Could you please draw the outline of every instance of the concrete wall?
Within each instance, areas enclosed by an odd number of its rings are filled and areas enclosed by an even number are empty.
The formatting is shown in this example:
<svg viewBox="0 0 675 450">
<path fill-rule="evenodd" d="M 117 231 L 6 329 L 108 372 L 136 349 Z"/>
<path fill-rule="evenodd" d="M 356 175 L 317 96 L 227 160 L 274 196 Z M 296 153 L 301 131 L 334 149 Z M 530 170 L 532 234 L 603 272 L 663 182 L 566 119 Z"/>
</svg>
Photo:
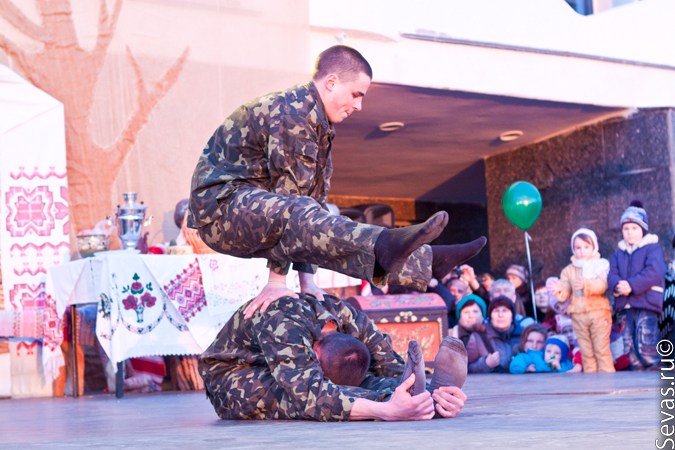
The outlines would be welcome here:
<svg viewBox="0 0 675 450">
<path fill-rule="evenodd" d="M 534 184 L 542 195 L 543 209 L 540 217 L 530 230 L 535 283 L 544 281 L 547 276 L 558 276 L 561 270 L 569 261 L 571 254 L 569 239 L 576 229 L 583 226 L 593 229 L 598 236 L 601 254 L 609 259 L 621 237 L 619 220 L 622 213 L 632 200 L 638 199 L 643 202 L 649 217 L 650 232 L 658 234 L 668 261 L 671 257 L 671 241 L 673 237 L 674 210 L 673 205 L 673 172 L 675 115 L 672 109 L 650 109 L 638 111 L 628 118 L 615 119 L 592 125 L 504 154 L 491 157 L 486 160 L 486 186 L 491 268 L 500 277 L 509 263 L 526 264 L 526 253 L 523 232 L 510 223 L 503 213 L 501 202 L 504 191 L 513 182 L 523 180 Z"/>
</svg>

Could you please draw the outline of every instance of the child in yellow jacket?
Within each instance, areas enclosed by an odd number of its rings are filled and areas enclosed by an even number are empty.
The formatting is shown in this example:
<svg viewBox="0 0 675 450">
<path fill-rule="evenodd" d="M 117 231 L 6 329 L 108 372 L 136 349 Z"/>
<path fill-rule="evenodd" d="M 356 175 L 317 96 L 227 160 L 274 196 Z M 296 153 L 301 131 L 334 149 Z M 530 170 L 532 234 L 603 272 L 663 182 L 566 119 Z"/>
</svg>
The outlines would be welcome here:
<svg viewBox="0 0 675 450">
<path fill-rule="evenodd" d="M 560 281 L 555 290 L 558 301 L 570 300 L 567 313 L 571 316 L 573 328 L 577 338 L 582 357 L 584 372 L 615 372 L 614 366 L 610 348 L 610 336 L 612 321 L 610 304 L 608 298 L 605 294 L 607 289 L 607 278 L 609 271 L 609 262 L 605 259 L 600 257 L 597 238 L 592 230 L 585 228 L 580 228 L 572 235 L 571 242 L 572 251 L 571 264 L 564 268 L 561 274 Z"/>
</svg>

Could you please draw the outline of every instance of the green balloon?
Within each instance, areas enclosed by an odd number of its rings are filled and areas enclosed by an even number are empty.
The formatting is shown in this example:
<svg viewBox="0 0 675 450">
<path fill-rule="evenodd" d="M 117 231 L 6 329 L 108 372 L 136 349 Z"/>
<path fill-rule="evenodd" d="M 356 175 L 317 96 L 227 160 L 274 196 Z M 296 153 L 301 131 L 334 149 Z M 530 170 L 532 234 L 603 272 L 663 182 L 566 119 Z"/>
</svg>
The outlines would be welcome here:
<svg viewBox="0 0 675 450">
<path fill-rule="evenodd" d="M 540 194 L 536 187 L 529 182 L 519 181 L 510 185 L 504 193 L 502 200 L 502 205 L 505 215 L 514 225 L 523 230 L 526 231 L 537 221 L 542 209 L 542 199 Z"/>
</svg>

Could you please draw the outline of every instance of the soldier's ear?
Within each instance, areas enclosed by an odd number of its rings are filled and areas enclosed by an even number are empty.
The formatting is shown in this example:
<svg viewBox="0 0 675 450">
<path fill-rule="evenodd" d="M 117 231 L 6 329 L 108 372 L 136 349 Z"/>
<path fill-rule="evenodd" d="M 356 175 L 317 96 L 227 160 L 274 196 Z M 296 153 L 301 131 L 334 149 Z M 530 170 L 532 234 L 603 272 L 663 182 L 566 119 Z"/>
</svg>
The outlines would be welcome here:
<svg viewBox="0 0 675 450">
<path fill-rule="evenodd" d="M 335 87 L 335 86 L 339 81 L 339 77 L 334 73 L 330 73 L 325 77 L 323 81 L 325 89 L 332 92 Z"/>
</svg>

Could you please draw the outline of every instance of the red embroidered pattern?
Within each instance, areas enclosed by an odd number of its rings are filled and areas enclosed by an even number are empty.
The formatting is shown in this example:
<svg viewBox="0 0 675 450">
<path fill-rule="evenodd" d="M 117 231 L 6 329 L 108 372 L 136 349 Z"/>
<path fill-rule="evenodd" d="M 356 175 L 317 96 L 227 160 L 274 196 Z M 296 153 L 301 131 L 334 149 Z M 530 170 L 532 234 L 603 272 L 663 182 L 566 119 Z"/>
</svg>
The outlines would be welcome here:
<svg viewBox="0 0 675 450">
<path fill-rule="evenodd" d="M 196 260 L 188 266 L 164 287 L 164 289 L 170 299 L 177 304 L 179 312 L 186 322 L 187 322 L 206 306 L 206 299 L 202 283 L 202 275 L 200 270 L 198 261 Z"/>
<path fill-rule="evenodd" d="M 24 236 L 32 231 L 39 236 L 49 236 L 55 226 L 55 218 L 52 211 L 53 201 L 53 195 L 47 186 L 39 186 L 34 189 L 28 189 L 21 187 L 10 187 L 6 195 L 6 204 L 9 211 L 7 223 L 7 228 L 12 237 L 19 237 Z"/>
<path fill-rule="evenodd" d="M 25 166 L 20 166 L 18 172 L 10 172 L 10 178 L 17 180 L 21 178 L 25 178 L 29 180 L 34 180 L 32 179 L 37 178 L 45 180 L 53 177 L 61 179 L 65 179 L 67 172 L 57 173 L 54 166 L 49 166 L 49 172 L 42 174 L 39 173 L 39 167 L 33 167 L 33 172 L 29 174 L 25 169 Z"/>
<path fill-rule="evenodd" d="M 16 284 L 9 291 L 10 302 L 13 306 L 14 309 L 33 308 L 44 308 L 45 302 L 45 297 L 44 282 L 37 285 L 29 285 L 24 283 Z"/>
<path fill-rule="evenodd" d="M 55 245 L 51 243 L 45 243 L 41 245 L 37 245 L 33 243 L 29 243 L 25 245 L 13 244 L 10 248 L 10 257 L 14 262 L 13 272 L 18 276 L 25 274 L 35 275 L 39 273 L 46 273 L 46 269 L 45 265 L 58 265 L 62 260 L 62 252 L 69 253 L 70 246 L 68 242 L 62 242 Z"/>
<path fill-rule="evenodd" d="M 44 317 L 44 327 L 43 331 L 44 335 L 43 340 L 43 346 L 48 349 L 54 351 L 60 346 L 64 339 L 62 318 L 59 317 L 56 310 L 56 303 L 54 298 L 48 295 L 47 295 L 45 300 Z"/>
</svg>

